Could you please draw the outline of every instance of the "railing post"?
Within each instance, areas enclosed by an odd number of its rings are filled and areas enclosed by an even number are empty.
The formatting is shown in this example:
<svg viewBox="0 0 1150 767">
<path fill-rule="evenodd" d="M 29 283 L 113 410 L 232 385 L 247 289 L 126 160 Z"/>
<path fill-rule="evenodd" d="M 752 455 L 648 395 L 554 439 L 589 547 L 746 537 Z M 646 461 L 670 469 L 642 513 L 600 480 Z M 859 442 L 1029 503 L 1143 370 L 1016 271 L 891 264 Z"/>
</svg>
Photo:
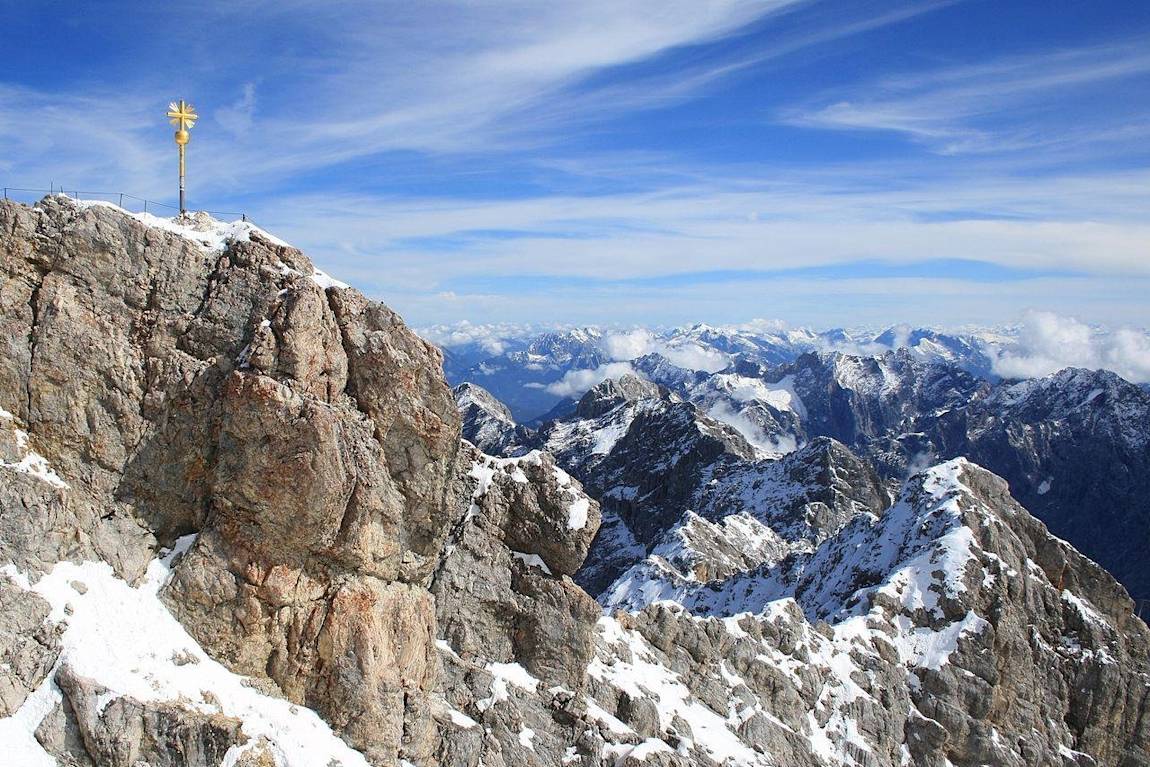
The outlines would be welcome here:
<svg viewBox="0 0 1150 767">
<path fill-rule="evenodd" d="M 146 199 L 142 202 L 144 202 L 143 211 L 145 214 L 147 211 L 147 205 L 148 201 Z"/>
</svg>

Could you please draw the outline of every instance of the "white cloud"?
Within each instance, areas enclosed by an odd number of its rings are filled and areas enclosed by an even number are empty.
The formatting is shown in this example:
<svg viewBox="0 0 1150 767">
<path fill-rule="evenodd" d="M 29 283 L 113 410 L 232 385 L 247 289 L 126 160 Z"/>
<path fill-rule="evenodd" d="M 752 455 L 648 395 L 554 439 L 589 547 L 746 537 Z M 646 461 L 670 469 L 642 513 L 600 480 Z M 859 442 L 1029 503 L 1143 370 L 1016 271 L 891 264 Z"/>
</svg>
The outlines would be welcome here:
<svg viewBox="0 0 1150 767">
<path fill-rule="evenodd" d="M 510 341 L 530 337 L 539 331 L 538 327 L 530 324 L 508 323 L 497 323 L 475 324 L 465 320 L 452 324 L 433 325 L 417 329 L 419 335 L 437 345 L 450 348 L 475 344 L 492 355 L 502 354 L 507 348 Z"/>
<path fill-rule="evenodd" d="M 337 255 L 355 269 L 386 267 L 390 285 L 448 279 L 536 274 L 624 279 L 670 275 L 702 270 L 794 269 L 872 259 L 891 263 L 977 259 L 1014 269 L 1079 271 L 1088 274 L 1150 274 L 1145 248 L 1150 228 L 1139 208 L 1150 179 L 1150 171 L 1107 172 L 1017 179 L 984 168 L 956 178 L 897 178 L 897 169 L 841 167 L 832 178 L 817 172 L 773 173 L 769 181 L 747 177 L 650 192 L 577 197 L 560 195 L 509 200 L 417 199 L 330 195 L 282 198 L 256 219 L 322 260 L 333 252 L 332 231 L 339 232 Z M 460 240 L 458 250 L 436 252 L 433 272 L 418 239 Z M 517 232 L 514 238 L 486 237 L 474 234 L 493 230 Z M 752 221 L 747 214 L 758 211 L 771 213 Z"/>
<path fill-rule="evenodd" d="M 656 353 L 661 355 L 674 365 L 685 369 L 716 372 L 725 368 L 730 364 L 730 358 L 721 352 L 692 342 L 670 344 L 647 329 L 639 328 L 605 335 L 601 342 L 601 346 L 606 354 L 614 361 L 630 361 L 647 354 Z"/>
<path fill-rule="evenodd" d="M 997 352 L 993 368 L 995 373 L 1010 378 L 1025 378 L 1045 376 L 1067 367 L 1111 370 L 1126 379 L 1138 383 L 1150 381 L 1150 334 L 1131 328 L 1120 328 L 1112 332 L 1091 326 L 1072 318 L 1049 312 L 1033 311 L 1025 316 L 1015 345 Z"/>
<path fill-rule="evenodd" d="M 582 394 L 605 380 L 612 378 L 617 378 L 626 374 L 639 375 L 628 362 L 611 362 L 592 369 L 569 370 L 562 378 L 546 386 L 544 390 L 559 397 L 571 397 Z"/>
<path fill-rule="evenodd" d="M 658 350 L 660 344 L 654 335 L 648 330 L 639 328 L 624 332 L 607 334 L 602 338 L 601 345 L 604 351 L 612 360 L 623 361 L 632 360 L 644 355 Z"/>
<path fill-rule="evenodd" d="M 1150 74 L 1150 56 L 1142 42 L 1117 44 L 1004 57 L 988 62 L 885 78 L 847 91 L 839 91 L 823 97 L 819 102 L 788 111 L 783 120 L 798 126 L 847 130 L 871 130 L 901 133 L 944 154 L 1015 151 L 1036 148 L 1081 147 L 1096 151 L 1103 142 L 1135 142 L 1150 133 L 1150 116 L 1143 109 L 1116 121 L 1111 113 L 1084 114 L 1078 109 L 1051 112 L 1050 106 L 1058 96 L 1070 97 L 1081 89 L 1109 80 Z M 1044 107 L 1043 120 L 1057 123 L 1035 131 L 1033 109 Z"/>
<path fill-rule="evenodd" d="M 796 451 L 797 443 L 792 435 L 781 434 L 774 438 L 769 437 L 760 427 L 744 414 L 735 410 L 727 402 L 719 401 L 714 404 L 707 413 L 711 418 L 731 426 L 751 445 L 769 456 L 775 457 Z"/>
<path fill-rule="evenodd" d="M 251 129 L 255 112 L 256 100 L 256 88 L 255 83 L 249 82 L 242 85 L 240 97 L 230 105 L 216 110 L 215 119 L 223 128 L 234 136 L 241 137 L 247 134 Z"/>
<path fill-rule="evenodd" d="M 108 145 L 99 155 L 110 169 L 136 160 L 134 144 L 143 139 L 153 151 L 165 149 L 162 112 L 169 97 L 187 94 L 207 111 L 212 103 L 231 103 L 213 112 L 221 131 L 200 131 L 195 140 L 198 192 L 244 189 L 359 159 L 400 152 L 489 156 L 509 151 L 533 152 L 562 142 L 589 123 L 690 99 L 724 78 L 751 65 L 905 20 L 946 3 L 913 2 L 836 14 L 832 20 L 818 14 L 770 27 L 771 40 L 748 57 L 744 46 L 727 49 L 715 44 L 757 23 L 814 4 L 811 0 L 587 0 L 580 2 L 430 0 L 420 3 L 356 0 L 335 4 L 318 0 L 217 2 L 199 3 L 195 16 L 159 11 L 148 15 L 149 35 L 139 40 L 177 36 L 186 41 L 186 59 L 212 62 L 211 68 L 183 68 L 176 79 L 184 93 L 156 97 L 157 82 L 171 84 L 174 73 L 131 67 L 143 53 L 130 38 L 96 72 L 83 70 L 84 91 L 26 90 L 26 96 L 42 103 L 48 114 L 28 115 L 39 139 L 17 152 L 0 103 L 0 137 L 28 168 L 45 171 L 57 148 L 93 147 L 92 136 L 58 115 L 98 113 L 71 107 L 79 99 L 105 100 L 115 108 L 130 99 L 145 110 L 109 108 L 97 118 L 71 122 L 89 131 L 106 131 Z M 611 70 L 651 61 L 681 48 L 711 45 L 712 49 L 672 70 L 604 77 Z M 61 164 L 71 183 L 110 182 L 108 175 L 84 174 L 79 164 Z M 238 100 L 217 84 L 244 81 Z M 112 73 L 102 87 L 91 84 L 104 71 Z M 292 39 L 306 39 L 307 46 L 283 44 Z"/>
<path fill-rule="evenodd" d="M 670 362 L 676 366 L 690 370 L 697 370 L 712 373 L 722 370 L 729 366 L 731 361 L 729 356 L 715 349 L 707 348 L 695 343 L 688 343 L 662 347 L 659 352 Z"/>
</svg>

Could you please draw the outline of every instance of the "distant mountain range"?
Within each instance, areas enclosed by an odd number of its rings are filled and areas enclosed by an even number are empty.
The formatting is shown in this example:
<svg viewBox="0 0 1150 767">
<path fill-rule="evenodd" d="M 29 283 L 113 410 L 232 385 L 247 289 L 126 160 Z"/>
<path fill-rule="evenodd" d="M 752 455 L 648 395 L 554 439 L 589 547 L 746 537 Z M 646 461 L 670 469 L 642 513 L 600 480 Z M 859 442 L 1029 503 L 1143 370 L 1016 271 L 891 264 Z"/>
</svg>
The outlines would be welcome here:
<svg viewBox="0 0 1150 767">
<path fill-rule="evenodd" d="M 594 383 L 653 353 L 686 372 L 715 372 L 736 364 L 778 365 L 793 362 L 805 353 L 837 351 L 849 354 L 872 355 L 903 348 L 920 361 L 946 361 L 976 377 L 997 381 L 993 368 L 996 351 L 1011 340 L 1011 330 L 988 330 L 966 334 L 956 334 L 921 328 L 895 327 L 879 332 L 838 329 L 819 331 L 788 328 L 774 323 L 760 322 L 742 326 L 712 326 L 703 324 L 667 330 L 636 329 L 619 331 L 585 328 L 538 332 L 525 328 L 502 326 L 439 326 L 423 329 L 424 336 L 443 347 L 445 374 L 452 384 L 468 381 L 487 389 L 509 408 L 517 421 L 528 424 L 545 420 L 553 408 L 581 394 Z"/>
<path fill-rule="evenodd" d="M 659 546 L 659 536 L 681 521 L 685 511 L 708 516 L 699 496 L 721 467 L 804 456 L 830 439 L 867 463 L 893 495 L 907 476 L 940 460 L 963 456 L 1007 479 L 1013 495 L 1057 534 L 1109 569 L 1138 598 L 1150 596 L 1150 392 L 1110 372 L 1071 369 L 1028 381 L 1001 380 L 992 373 L 996 350 L 1009 337 L 950 335 L 927 330 L 887 331 L 865 340 L 841 330 L 820 334 L 793 330 L 768 332 L 698 326 L 640 338 L 650 351 L 625 361 L 611 360 L 612 338 L 596 331 L 546 334 L 525 347 L 448 374 L 451 380 L 467 374 L 477 379 L 465 388 L 475 398 L 479 385 L 489 383 L 523 407 L 522 391 L 552 395 L 552 409 L 521 426 L 510 407 L 497 427 L 489 415 L 465 417 L 465 435 L 490 452 L 507 455 L 534 448 L 546 448 L 604 504 L 604 530 L 580 577 L 592 593 L 600 593 L 620 571 Z M 713 371 L 676 365 L 666 355 L 705 359 L 705 353 L 725 354 L 726 365 Z M 581 394 L 567 394 L 566 384 L 591 369 L 615 376 Z M 834 346 L 872 352 L 889 345 L 897 348 L 866 355 L 809 349 Z M 635 492 L 644 496 L 641 515 L 631 515 Z M 497 438 L 478 432 L 476 418 Z"/>
</svg>

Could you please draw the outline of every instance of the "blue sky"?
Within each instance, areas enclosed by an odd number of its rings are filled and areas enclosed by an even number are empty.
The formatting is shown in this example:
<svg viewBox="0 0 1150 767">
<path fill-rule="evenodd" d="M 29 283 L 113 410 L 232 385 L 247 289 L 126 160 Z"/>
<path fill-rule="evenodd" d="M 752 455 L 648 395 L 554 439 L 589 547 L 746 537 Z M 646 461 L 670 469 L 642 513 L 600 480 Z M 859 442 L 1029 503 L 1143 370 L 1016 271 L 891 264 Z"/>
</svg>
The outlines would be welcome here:
<svg viewBox="0 0 1150 767">
<path fill-rule="evenodd" d="M 1150 3 L 1094 1 L 819 2 L 814 0 L 507 2 L 344 2 L 236 0 L 196 3 L 0 2 L 5 67 L 0 72 L 0 184 L 123 191 L 166 201 L 175 197 L 175 154 L 164 112 L 169 99 L 188 98 L 202 114 L 190 147 L 189 197 L 193 207 L 248 212 L 257 222 L 306 250 L 322 267 L 392 305 L 416 325 L 457 320 L 623 324 L 735 322 L 766 316 L 819 327 L 907 322 L 943 325 L 1013 321 L 1030 308 L 1111 324 L 1150 325 Z"/>
</svg>

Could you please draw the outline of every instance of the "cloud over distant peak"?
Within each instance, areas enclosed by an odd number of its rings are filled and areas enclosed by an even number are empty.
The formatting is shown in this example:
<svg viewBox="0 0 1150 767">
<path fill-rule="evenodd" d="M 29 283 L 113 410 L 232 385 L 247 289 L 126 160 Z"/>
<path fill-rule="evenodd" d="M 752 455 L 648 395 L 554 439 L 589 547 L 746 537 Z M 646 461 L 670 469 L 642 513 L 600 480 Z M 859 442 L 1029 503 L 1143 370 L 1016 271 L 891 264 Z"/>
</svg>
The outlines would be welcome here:
<svg viewBox="0 0 1150 767">
<path fill-rule="evenodd" d="M 708 348 L 693 342 L 670 342 L 643 328 L 638 328 L 627 331 L 606 334 L 601 341 L 601 347 L 610 358 L 617 361 L 629 361 L 648 354 L 656 353 L 662 356 L 672 364 L 685 369 L 716 372 L 725 368 L 730 364 L 729 356 L 713 348 Z"/>
<path fill-rule="evenodd" d="M 580 395 L 597 385 L 610 378 L 617 378 L 627 374 L 636 375 L 638 374 L 628 362 L 613 362 L 601 365 L 597 368 L 573 370 L 566 372 L 562 378 L 544 387 L 547 392 L 560 397 L 571 397 Z"/>
<path fill-rule="evenodd" d="M 1129 381 L 1141 383 L 1150 381 L 1150 334 L 1133 328 L 1123 327 L 1109 332 L 1086 324 L 1074 318 L 1043 311 L 1031 311 L 1025 316 L 1015 344 L 998 352 L 994 360 L 994 373 L 1009 378 L 1028 378 L 1045 376 L 1067 367 L 1111 370 Z"/>
</svg>

